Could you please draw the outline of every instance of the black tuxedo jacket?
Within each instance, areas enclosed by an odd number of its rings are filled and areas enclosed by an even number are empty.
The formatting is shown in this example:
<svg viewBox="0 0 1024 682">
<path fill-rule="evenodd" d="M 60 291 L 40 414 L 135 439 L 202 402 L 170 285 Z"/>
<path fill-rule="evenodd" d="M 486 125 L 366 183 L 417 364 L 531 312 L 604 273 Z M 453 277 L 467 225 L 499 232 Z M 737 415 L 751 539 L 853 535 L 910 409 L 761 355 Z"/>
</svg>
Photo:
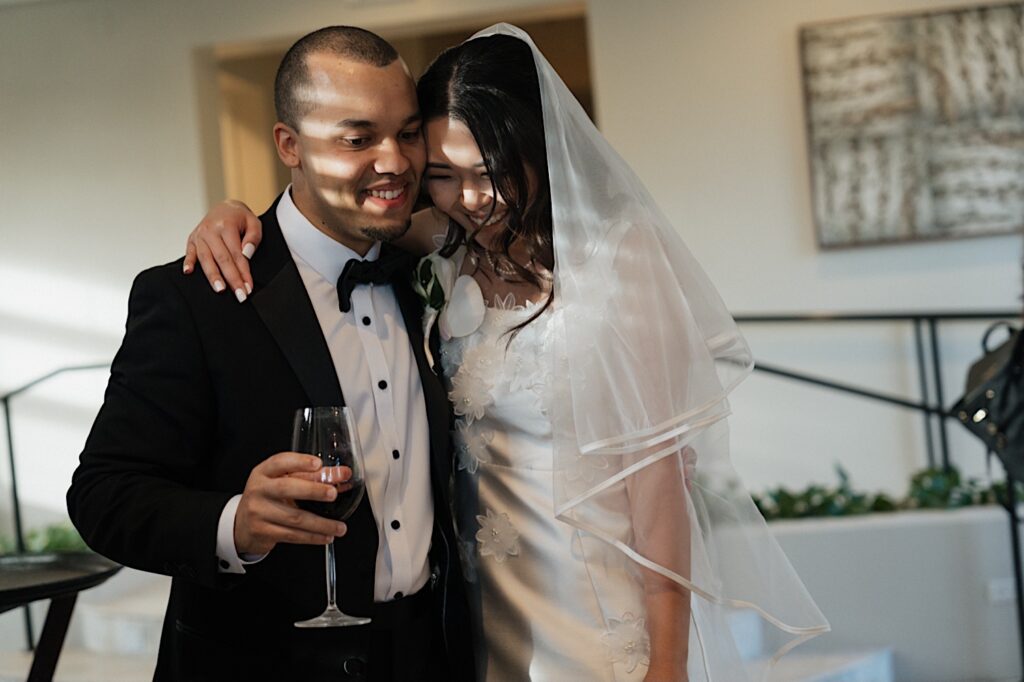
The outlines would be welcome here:
<svg viewBox="0 0 1024 682">
<path fill-rule="evenodd" d="M 229 295 L 214 295 L 202 275 L 183 276 L 180 261 L 141 272 L 132 287 L 125 338 L 114 360 L 105 399 L 82 454 L 67 497 L 71 518 L 91 548 L 127 566 L 173 576 L 155 678 L 159 680 L 228 679 L 316 680 L 345 678 L 339 673 L 348 655 L 380 649 L 380 628 L 359 627 L 299 630 L 292 623 L 319 614 L 326 603 L 322 547 L 281 544 L 243 575 L 219 574 L 215 549 L 218 520 L 227 500 L 243 490 L 251 469 L 271 454 L 289 449 L 294 411 L 302 406 L 343 404 L 343 395 L 318 320 L 276 221 L 276 204 L 262 217 L 264 240 L 251 262 L 255 293 L 241 306 Z M 423 350 L 420 302 L 404 277 L 393 285 L 417 359 L 428 413 L 434 510 L 431 593 L 436 615 L 430 636 L 443 635 L 438 657 L 446 657 L 452 679 L 471 679 L 473 666 L 465 595 L 449 508 L 451 410 L 442 384 L 430 368 Z M 378 536 L 366 499 L 348 522 L 348 534 L 336 541 L 339 608 L 351 614 L 371 614 Z"/>
</svg>

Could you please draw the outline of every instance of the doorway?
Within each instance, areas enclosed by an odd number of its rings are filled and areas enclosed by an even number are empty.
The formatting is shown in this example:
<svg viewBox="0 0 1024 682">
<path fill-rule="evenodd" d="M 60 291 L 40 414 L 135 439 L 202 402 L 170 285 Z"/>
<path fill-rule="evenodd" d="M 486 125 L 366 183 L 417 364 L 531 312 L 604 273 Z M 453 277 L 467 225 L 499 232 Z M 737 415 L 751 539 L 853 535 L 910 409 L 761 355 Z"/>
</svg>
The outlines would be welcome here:
<svg viewBox="0 0 1024 682">
<path fill-rule="evenodd" d="M 223 188 L 223 196 L 210 196 L 212 202 L 228 197 L 242 200 L 258 213 L 267 208 L 290 181 L 290 173 L 280 162 L 274 148 L 271 131 L 276 120 L 273 104 L 273 82 L 278 66 L 289 44 L 246 50 L 214 51 L 218 112 L 216 124 L 223 178 L 210 186 Z M 590 116 L 594 118 L 592 84 L 585 17 L 581 8 L 570 13 L 517 22 L 519 26 L 528 32 Z M 455 28 L 424 30 L 419 33 L 376 31 L 394 45 L 417 78 L 443 49 L 463 41 L 479 30 L 491 25 L 493 21 L 467 22 Z"/>
</svg>

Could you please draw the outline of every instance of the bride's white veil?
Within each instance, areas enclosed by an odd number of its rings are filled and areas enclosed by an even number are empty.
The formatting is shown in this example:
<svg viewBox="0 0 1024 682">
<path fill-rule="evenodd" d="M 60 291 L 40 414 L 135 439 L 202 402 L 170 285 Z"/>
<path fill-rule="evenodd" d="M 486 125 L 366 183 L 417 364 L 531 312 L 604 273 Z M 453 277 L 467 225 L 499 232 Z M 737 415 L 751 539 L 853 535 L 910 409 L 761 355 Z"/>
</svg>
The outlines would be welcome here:
<svg viewBox="0 0 1024 682">
<path fill-rule="evenodd" d="M 651 571 L 692 591 L 688 666 L 690 681 L 734 682 L 765 679 L 773 661 L 797 644 L 830 628 L 777 544 L 730 463 L 727 426 L 728 394 L 752 370 L 752 355 L 718 293 L 633 171 L 612 149 L 527 34 L 514 26 L 499 23 L 472 36 L 503 34 L 521 39 L 532 48 L 539 77 L 553 213 L 554 305 L 558 312 L 553 374 L 557 388 L 551 416 L 555 440 L 553 513 L 561 520 L 620 549 L 638 581 Z M 742 613 L 762 627 L 765 647 L 751 658 L 750 642 L 733 635 L 746 622 Z"/>
</svg>

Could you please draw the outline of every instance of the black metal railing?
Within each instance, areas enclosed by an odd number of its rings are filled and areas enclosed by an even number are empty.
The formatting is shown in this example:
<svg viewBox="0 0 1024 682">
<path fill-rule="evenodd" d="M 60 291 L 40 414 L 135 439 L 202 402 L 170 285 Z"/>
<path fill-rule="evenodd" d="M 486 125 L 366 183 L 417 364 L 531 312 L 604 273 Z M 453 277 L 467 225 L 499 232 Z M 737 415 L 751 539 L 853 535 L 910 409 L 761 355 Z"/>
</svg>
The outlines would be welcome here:
<svg viewBox="0 0 1024 682">
<path fill-rule="evenodd" d="M 817 324 L 893 322 L 913 324 L 916 362 L 921 395 L 919 400 L 890 395 L 868 388 L 860 387 L 764 363 L 755 363 L 755 371 L 814 385 L 919 412 L 923 415 L 925 439 L 929 467 L 949 469 L 950 465 L 949 443 L 946 419 L 950 417 L 943 389 L 943 374 L 940 347 L 940 322 L 993 321 L 1020 319 L 1022 311 L 996 310 L 964 312 L 938 312 L 842 313 L 827 312 L 804 314 L 768 314 L 736 315 L 735 320 L 741 324 Z M 934 434 L 938 433 L 939 447 L 937 456 Z M 928 350 L 925 341 L 926 333 Z"/>
<path fill-rule="evenodd" d="M 973 312 L 889 313 L 826 313 L 795 315 L 740 315 L 735 318 L 740 324 L 797 324 L 906 322 L 914 325 L 916 363 L 922 399 L 916 400 L 888 395 L 868 388 L 857 387 L 804 373 L 755 362 L 755 370 L 777 376 L 810 384 L 919 412 L 923 415 L 929 467 L 935 468 L 939 462 L 936 457 L 933 430 L 938 431 L 941 466 L 948 471 L 950 464 L 947 420 L 955 417 L 946 405 L 943 389 L 943 375 L 939 341 L 940 323 L 945 322 L 1021 320 L 1021 311 L 979 311 Z M 1022 664 L 1024 669 L 1024 564 L 1019 533 L 1020 522 L 1015 495 L 1016 487 L 1014 480 L 1007 471 L 1007 499 L 1005 505 L 1010 520 L 1011 550 L 1016 596 L 1015 600 L 1018 629 L 1018 646 Z M 924 332 L 927 331 L 929 352 L 925 350 Z M 929 360 L 931 379 L 929 383 Z"/>
<path fill-rule="evenodd" d="M 943 391 L 943 374 L 940 350 L 940 323 L 950 322 L 1011 320 L 1020 318 L 1020 311 L 991 310 L 966 312 L 827 313 L 793 314 L 760 314 L 738 315 L 734 318 L 742 325 L 762 324 L 783 325 L 893 322 L 912 324 L 914 329 L 916 366 L 920 384 L 921 398 L 917 400 L 887 394 L 865 387 L 859 387 L 798 371 L 760 362 L 755 364 L 755 371 L 805 383 L 918 412 L 923 415 L 929 466 L 950 467 L 949 445 L 945 419 L 950 416 Z M 19 552 L 26 551 L 22 517 L 18 495 L 11 413 L 11 399 L 44 382 L 64 373 L 107 368 L 108 363 L 61 367 L 12 390 L 0 396 L 6 427 L 16 545 Z M 26 637 L 30 648 L 33 642 L 31 619 L 27 606 L 25 612 Z M 938 432 L 939 452 L 937 456 L 933 431 Z M 1024 615 L 1024 606 L 1019 605 L 1019 611 Z"/>
<path fill-rule="evenodd" d="M 67 373 L 108 368 L 110 363 L 97 363 L 62 367 L 47 373 L 1 395 L 0 400 L 4 415 L 10 476 L 12 513 L 14 522 L 15 545 L 18 552 L 23 553 L 27 551 L 17 480 L 15 451 L 12 424 L 11 399 L 55 377 Z M 26 605 L 23 609 L 27 648 L 32 649 L 35 643 L 30 608 Z"/>
</svg>

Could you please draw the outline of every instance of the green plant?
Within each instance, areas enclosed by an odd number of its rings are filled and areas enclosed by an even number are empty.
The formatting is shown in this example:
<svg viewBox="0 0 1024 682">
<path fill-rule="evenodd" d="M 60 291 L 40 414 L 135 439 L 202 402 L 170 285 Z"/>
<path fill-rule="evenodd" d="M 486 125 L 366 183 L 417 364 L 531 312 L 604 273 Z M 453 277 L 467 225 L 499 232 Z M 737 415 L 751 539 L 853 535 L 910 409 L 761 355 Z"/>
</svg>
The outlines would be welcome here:
<svg viewBox="0 0 1024 682">
<path fill-rule="evenodd" d="M 1006 494 L 1005 482 L 987 485 L 976 479 L 963 480 L 958 470 L 926 469 L 913 475 L 907 496 L 901 500 L 895 500 L 883 493 L 870 494 L 852 490 L 848 473 L 837 464 L 838 486 L 830 487 L 814 484 L 802 491 L 793 492 L 781 487 L 753 497 L 755 504 L 767 520 L 856 515 L 874 512 L 889 512 L 908 509 L 944 509 L 1000 503 L 1005 504 Z M 1024 485 L 1018 484 L 1018 500 L 1024 501 Z"/>
<path fill-rule="evenodd" d="M 87 551 L 88 547 L 76 530 L 69 523 L 59 523 L 29 530 L 25 536 L 25 545 L 28 552 L 38 553 Z M 5 536 L 0 536 L 0 554 L 10 554 L 16 552 L 16 544 L 13 538 Z"/>
</svg>

